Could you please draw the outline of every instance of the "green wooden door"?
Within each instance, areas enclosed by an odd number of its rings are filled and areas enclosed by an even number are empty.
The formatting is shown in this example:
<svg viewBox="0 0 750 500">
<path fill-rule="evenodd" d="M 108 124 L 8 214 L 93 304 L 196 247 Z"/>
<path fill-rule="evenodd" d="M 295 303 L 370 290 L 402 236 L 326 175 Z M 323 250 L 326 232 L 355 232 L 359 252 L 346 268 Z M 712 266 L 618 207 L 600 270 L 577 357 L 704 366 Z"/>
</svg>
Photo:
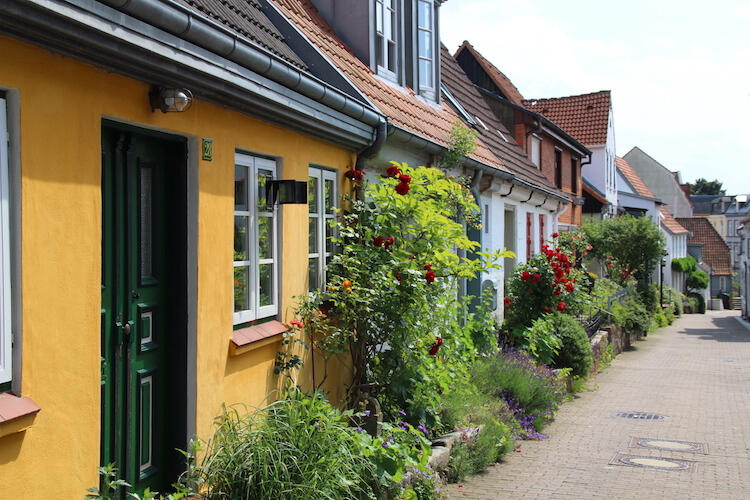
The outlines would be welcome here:
<svg viewBox="0 0 750 500">
<path fill-rule="evenodd" d="M 186 440 L 186 292 L 185 143 L 171 137 L 146 133 L 121 126 L 105 124 L 102 130 L 102 197 L 103 201 L 102 262 L 102 411 L 101 447 L 102 464 L 115 463 L 122 476 L 137 492 L 149 487 L 154 491 L 165 491 L 181 469 L 181 456 L 176 448 L 184 449 Z"/>
</svg>

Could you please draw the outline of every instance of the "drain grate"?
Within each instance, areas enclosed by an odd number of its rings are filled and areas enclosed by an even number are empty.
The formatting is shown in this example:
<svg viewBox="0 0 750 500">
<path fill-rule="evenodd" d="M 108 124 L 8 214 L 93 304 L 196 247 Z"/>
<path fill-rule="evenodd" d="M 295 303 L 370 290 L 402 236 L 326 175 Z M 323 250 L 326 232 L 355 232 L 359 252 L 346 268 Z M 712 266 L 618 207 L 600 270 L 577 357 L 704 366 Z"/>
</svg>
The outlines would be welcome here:
<svg viewBox="0 0 750 500">
<path fill-rule="evenodd" d="M 692 453 L 708 454 L 708 443 L 661 439 L 649 438 L 631 437 L 630 448 L 644 448 L 668 451 Z"/>
<path fill-rule="evenodd" d="M 663 420 L 669 417 L 668 416 L 653 413 L 641 412 L 618 412 L 613 415 L 616 417 L 646 420 Z"/>
<path fill-rule="evenodd" d="M 620 465 L 668 471 L 695 471 L 695 463 L 691 461 L 670 458 L 632 455 L 617 452 L 608 464 L 612 465 Z"/>
</svg>

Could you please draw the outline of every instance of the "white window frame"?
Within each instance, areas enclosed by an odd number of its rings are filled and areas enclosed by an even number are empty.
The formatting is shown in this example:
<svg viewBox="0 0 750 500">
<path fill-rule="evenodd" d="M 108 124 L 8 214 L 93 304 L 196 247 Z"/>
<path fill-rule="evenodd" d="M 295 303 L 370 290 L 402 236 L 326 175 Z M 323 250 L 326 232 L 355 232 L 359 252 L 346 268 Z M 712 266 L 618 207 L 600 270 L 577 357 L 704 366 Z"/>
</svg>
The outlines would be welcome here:
<svg viewBox="0 0 750 500">
<path fill-rule="evenodd" d="M 314 258 L 317 259 L 318 265 L 317 273 L 318 287 L 320 289 L 325 287 L 327 282 L 326 269 L 326 259 L 332 255 L 333 251 L 330 252 L 326 251 L 326 229 L 328 224 L 336 218 L 336 211 L 339 205 L 338 200 L 338 177 L 336 172 L 322 167 L 309 166 L 309 177 L 317 179 L 316 194 L 316 212 L 310 212 L 308 207 L 308 219 L 312 218 L 316 219 L 317 233 L 317 252 L 309 252 L 308 246 L 308 277 L 309 273 L 310 260 Z M 333 213 L 325 213 L 325 182 L 331 180 L 333 204 Z M 308 283 L 308 290 L 312 291 L 310 283 Z"/>
<path fill-rule="evenodd" d="M 235 166 L 247 167 L 248 175 L 246 198 L 248 206 L 246 211 L 234 210 L 234 217 L 245 216 L 249 217 L 247 238 L 248 260 L 242 261 L 233 261 L 233 268 L 242 267 L 249 267 L 248 288 L 250 309 L 239 311 L 233 313 L 233 321 L 235 325 L 276 315 L 278 314 L 280 261 L 278 257 L 279 253 L 278 208 L 274 205 L 270 211 L 260 210 L 257 205 L 258 201 L 257 196 L 258 189 L 257 178 L 259 170 L 267 170 L 272 172 L 272 178 L 277 179 L 277 166 L 276 161 L 239 152 L 235 154 Z M 271 217 L 272 249 L 272 257 L 268 259 L 258 259 L 258 226 L 257 222 L 259 217 Z M 260 306 L 259 282 L 260 268 L 262 264 L 273 264 L 272 281 L 273 290 L 271 296 L 274 303 L 264 306 Z"/>
<path fill-rule="evenodd" d="M 375 47 L 374 58 L 377 74 L 394 82 L 398 82 L 399 46 L 399 39 L 398 35 L 399 27 L 399 11 L 398 4 L 399 0 L 375 0 L 374 5 L 375 9 L 374 22 L 374 41 Z M 388 43 L 393 43 L 394 47 L 393 62 L 389 58 Z M 382 65 L 377 61 L 377 55 L 378 43 L 383 54 Z M 392 15 L 393 23 L 386 23 L 386 19 Z M 391 64 L 394 70 L 388 69 Z"/>
<path fill-rule="evenodd" d="M 435 10 L 433 0 L 417 0 L 416 29 L 417 37 L 416 57 L 417 63 L 416 67 L 419 93 L 434 100 L 436 87 L 435 83 L 436 77 L 435 72 L 436 54 L 435 33 L 436 35 L 435 24 Z M 429 64 L 429 71 L 432 84 L 430 85 L 423 83 L 421 78 L 420 61 L 427 61 Z M 422 32 L 429 33 L 429 52 L 433 57 L 421 56 L 422 46 L 420 35 Z M 427 4 L 430 12 L 429 26 L 422 26 L 421 11 L 421 4 Z"/>
<path fill-rule="evenodd" d="M 0 383 L 7 383 L 12 381 L 12 311 L 11 296 L 10 237 L 9 160 L 8 149 L 9 137 L 7 123 L 7 102 L 5 98 L 0 96 L 0 316 L 1 320 L 0 325 Z"/>
<path fill-rule="evenodd" d="M 529 160 L 540 169 L 541 161 L 541 139 L 535 135 L 529 135 Z"/>
</svg>

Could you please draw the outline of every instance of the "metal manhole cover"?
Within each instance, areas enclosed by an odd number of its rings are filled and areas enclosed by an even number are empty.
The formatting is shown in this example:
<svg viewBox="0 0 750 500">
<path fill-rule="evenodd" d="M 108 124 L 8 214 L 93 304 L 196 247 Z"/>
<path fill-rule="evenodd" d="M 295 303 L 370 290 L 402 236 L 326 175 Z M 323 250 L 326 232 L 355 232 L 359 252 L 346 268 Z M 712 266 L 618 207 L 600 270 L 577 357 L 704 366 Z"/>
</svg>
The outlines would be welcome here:
<svg viewBox="0 0 750 500">
<path fill-rule="evenodd" d="M 641 412 L 617 412 L 613 416 L 624 418 L 636 419 L 649 420 L 663 420 L 669 417 L 653 413 Z"/>
<path fill-rule="evenodd" d="M 669 458 L 633 455 L 631 455 L 617 452 L 608 464 L 612 465 L 621 465 L 669 471 L 693 471 L 695 468 L 695 463 L 691 461 Z"/>
<path fill-rule="evenodd" d="M 668 451 L 693 453 L 708 454 L 708 443 L 661 439 L 649 438 L 631 437 L 630 448 L 644 448 Z"/>
</svg>

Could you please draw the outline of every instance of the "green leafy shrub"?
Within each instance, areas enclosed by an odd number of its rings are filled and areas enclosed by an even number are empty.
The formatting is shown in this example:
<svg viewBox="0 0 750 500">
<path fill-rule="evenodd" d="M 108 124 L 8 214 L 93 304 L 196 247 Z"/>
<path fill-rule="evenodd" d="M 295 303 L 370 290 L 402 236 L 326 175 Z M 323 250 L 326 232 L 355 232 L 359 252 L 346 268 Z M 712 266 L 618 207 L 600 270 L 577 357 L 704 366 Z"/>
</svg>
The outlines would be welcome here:
<svg viewBox="0 0 750 500">
<path fill-rule="evenodd" d="M 363 452 L 360 444 L 362 436 L 347 424 L 352 412 L 342 413 L 330 405 L 321 393 L 307 395 L 295 388 L 287 390 L 286 397 L 257 411 L 248 413 L 237 407 L 228 407 L 216 420 L 216 430 L 208 445 L 202 464 L 205 488 L 210 499 L 267 498 L 332 499 L 351 498 L 374 498 L 371 479 L 375 477 L 375 465 Z"/>
<path fill-rule="evenodd" d="M 424 472 L 431 453 L 431 443 L 425 438 L 425 431 L 416 429 L 407 422 L 403 421 L 396 425 L 386 422 L 382 422 L 382 434 L 374 437 L 359 429 L 356 430 L 359 444 L 364 456 L 375 465 L 375 489 L 380 497 L 384 493 L 398 488 L 399 483 L 409 468 Z"/>
<path fill-rule="evenodd" d="M 449 481 L 454 482 L 462 480 L 466 476 L 483 470 L 493 463 L 497 462 L 500 458 L 513 448 L 514 444 L 513 437 L 508 426 L 494 419 L 490 418 L 481 422 L 482 429 L 475 437 L 456 443 L 452 450 L 447 476 Z"/>
<path fill-rule="evenodd" d="M 553 248 L 545 244 L 539 254 L 533 255 L 527 262 L 517 266 L 509 282 L 505 300 L 505 317 L 503 329 L 517 344 L 523 340 L 519 336 L 538 318 L 553 311 L 566 312 L 573 315 L 580 315 L 589 302 L 588 293 L 590 286 L 588 275 L 581 270 L 573 267 L 571 257 L 560 247 Z M 557 243 L 557 238 L 563 238 L 555 233 L 552 241 L 553 245 Z"/>
<path fill-rule="evenodd" d="M 495 394 L 480 391 L 473 382 L 469 382 L 448 392 L 441 397 L 440 418 L 440 426 L 434 430 L 439 434 L 451 432 L 457 429 L 474 425 L 490 418 L 495 419 L 509 426 L 515 435 L 521 435 L 520 425 L 506 402 Z"/>
<path fill-rule="evenodd" d="M 695 259 L 691 256 L 685 257 L 672 259 L 671 267 L 673 271 L 686 273 L 691 272 L 697 269 L 697 263 Z"/>
<path fill-rule="evenodd" d="M 538 365 L 530 355 L 520 350 L 508 350 L 495 355 L 478 359 L 471 369 L 472 378 L 481 393 L 498 396 L 505 400 L 522 430 L 520 437 L 532 439 L 542 439 L 547 436 L 538 434 L 550 420 L 566 395 L 564 384 L 549 367 Z"/>
<path fill-rule="evenodd" d="M 329 358 L 344 353 L 351 356 L 353 377 L 350 394 L 353 401 L 361 384 L 372 384 L 371 394 L 379 399 L 387 419 L 395 421 L 398 410 L 406 410 L 411 423 L 435 427 L 440 397 L 458 380 L 468 378 L 467 367 L 478 352 L 495 350 L 495 326 L 482 304 L 473 314 L 467 311 L 469 298 L 456 301 L 457 284 L 460 279 L 473 279 L 506 253 L 487 254 L 479 251 L 478 244 L 467 237 L 466 226 L 477 227 L 479 210 L 465 182 L 451 177 L 437 169 L 393 163 L 379 183 L 363 183 L 364 198 L 351 200 L 351 210 L 334 223 L 338 250 L 327 267 L 328 282 L 325 292 L 315 292 L 300 298 L 297 311 L 309 338 L 314 333 L 314 347 Z M 461 249 L 477 258 L 459 257 Z"/>
<path fill-rule="evenodd" d="M 633 332 L 639 334 L 643 334 L 647 332 L 651 323 L 651 316 L 639 297 L 636 293 L 631 292 L 626 295 L 622 302 L 613 305 L 612 311 L 615 324 L 622 327 L 627 332 Z"/>
<path fill-rule="evenodd" d="M 443 500 L 448 498 L 443 488 L 444 483 L 439 474 L 428 468 L 424 471 L 412 468 L 408 471 L 413 474 L 413 480 L 410 486 L 403 491 L 398 497 L 398 500 Z"/>
<path fill-rule="evenodd" d="M 583 327 L 573 318 L 567 315 L 558 313 L 549 315 L 545 318 L 545 322 L 553 335 L 560 340 L 560 348 L 551 361 L 554 368 L 570 368 L 572 376 L 584 377 L 589 373 L 593 360 L 593 354 L 589 339 Z"/>
<path fill-rule="evenodd" d="M 702 294 L 694 292 L 690 292 L 692 293 L 688 293 L 688 298 L 693 300 L 694 304 L 694 313 L 705 314 L 706 310 L 706 305 L 705 300 Z"/>
<path fill-rule="evenodd" d="M 641 300 L 647 311 L 652 314 L 656 313 L 661 309 L 660 300 L 659 285 L 655 283 L 647 284 L 639 283 L 637 287 L 641 297 Z"/>
<path fill-rule="evenodd" d="M 683 314 L 683 297 L 678 291 L 673 288 L 669 286 L 664 286 L 663 290 L 665 303 L 671 304 L 673 307 L 673 311 L 674 315 L 678 317 Z"/>
<path fill-rule="evenodd" d="M 632 277 L 643 282 L 660 261 L 666 247 L 665 239 L 658 226 L 648 217 L 634 217 L 629 214 L 594 222 L 584 225 L 582 230 L 592 247 L 591 253 L 603 263 L 609 278 L 614 280 L 621 284 L 626 284 Z"/>
<path fill-rule="evenodd" d="M 700 270 L 696 270 L 687 275 L 685 283 L 687 288 L 691 290 L 699 290 L 707 288 L 709 284 L 710 280 L 708 274 Z"/>
<path fill-rule="evenodd" d="M 524 350 L 533 356 L 537 362 L 546 365 L 551 365 L 562 346 L 561 338 L 556 333 L 554 329 L 553 318 L 556 316 L 552 314 L 546 314 L 535 320 L 518 338 L 517 346 Z"/>
</svg>

